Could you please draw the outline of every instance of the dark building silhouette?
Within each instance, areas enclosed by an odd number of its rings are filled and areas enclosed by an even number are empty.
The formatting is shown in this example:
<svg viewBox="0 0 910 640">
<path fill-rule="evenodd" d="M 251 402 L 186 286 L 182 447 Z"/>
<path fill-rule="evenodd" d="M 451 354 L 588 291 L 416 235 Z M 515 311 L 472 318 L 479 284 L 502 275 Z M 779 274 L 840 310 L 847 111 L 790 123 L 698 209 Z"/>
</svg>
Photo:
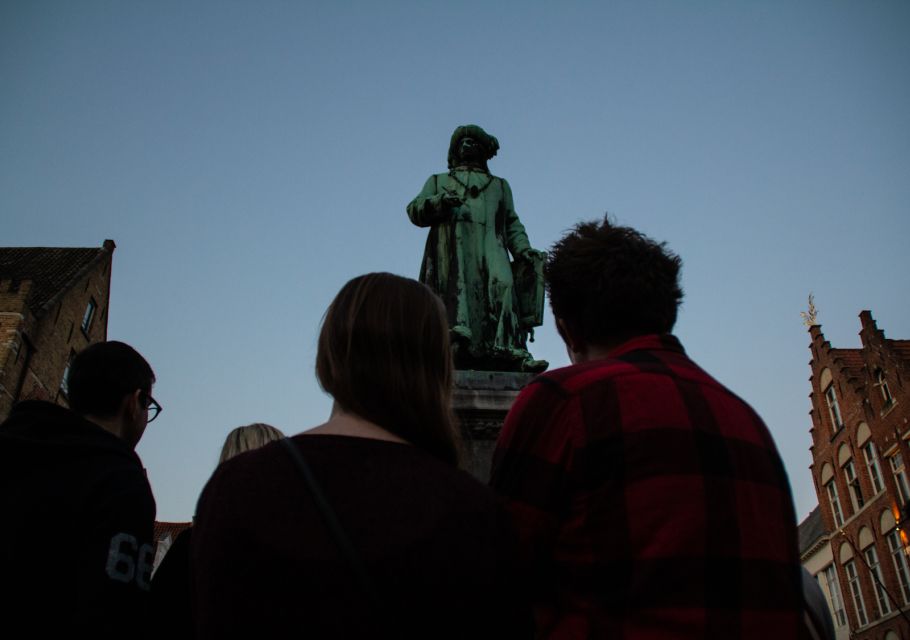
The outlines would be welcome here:
<svg viewBox="0 0 910 640">
<path fill-rule="evenodd" d="M 0 248 L 0 420 L 5 419 L 14 403 L 26 399 L 43 399 L 66 405 L 65 373 L 73 357 L 88 344 L 106 340 L 112 256 L 116 244 L 106 239 L 100 248 Z"/>
</svg>

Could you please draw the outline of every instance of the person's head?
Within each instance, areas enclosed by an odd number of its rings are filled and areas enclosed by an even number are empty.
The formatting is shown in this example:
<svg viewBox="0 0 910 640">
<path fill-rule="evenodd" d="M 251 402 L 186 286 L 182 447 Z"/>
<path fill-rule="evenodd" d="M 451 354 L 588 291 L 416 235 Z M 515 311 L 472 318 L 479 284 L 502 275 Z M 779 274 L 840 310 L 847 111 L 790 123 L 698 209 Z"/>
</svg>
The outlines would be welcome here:
<svg viewBox="0 0 910 640">
<path fill-rule="evenodd" d="M 461 165 L 472 166 L 487 170 L 487 161 L 498 153 L 499 145 L 498 141 L 494 136 L 490 135 L 477 125 L 464 125 L 456 128 L 452 135 L 448 155 L 448 168 L 452 169 Z"/>
<path fill-rule="evenodd" d="M 155 376 L 148 362 L 133 348 L 123 342 L 109 341 L 90 345 L 80 352 L 72 361 L 67 379 L 67 396 L 70 408 L 78 414 L 92 420 L 113 431 L 134 448 L 139 441 L 149 420 L 149 408 L 154 402 L 151 394 Z"/>
<path fill-rule="evenodd" d="M 276 428 L 270 425 L 262 423 L 254 423 L 249 425 L 238 427 L 232 430 L 226 438 L 220 455 L 219 464 L 247 451 L 257 449 L 269 443 L 283 438 L 284 434 Z"/>
<path fill-rule="evenodd" d="M 353 279 L 344 286 L 326 311 L 318 342 L 316 374 L 322 388 L 332 396 L 341 409 L 377 425 L 449 463 L 458 464 L 460 451 L 460 440 L 450 401 L 452 390 L 452 361 L 446 317 L 441 300 L 426 286 L 414 280 L 387 273 L 371 273 Z"/>
<path fill-rule="evenodd" d="M 570 351 L 576 346 L 610 346 L 636 335 L 669 333 L 675 324 L 678 307 L 683 296 L 679 281 L 681 260 L 662 243 L 658 243 L 632 228 L 615 225 L 605 216 L 602 221 L 579 223 L 551 248 L 545 268 L 545 280 L 557 326 Z"/>
</svg>

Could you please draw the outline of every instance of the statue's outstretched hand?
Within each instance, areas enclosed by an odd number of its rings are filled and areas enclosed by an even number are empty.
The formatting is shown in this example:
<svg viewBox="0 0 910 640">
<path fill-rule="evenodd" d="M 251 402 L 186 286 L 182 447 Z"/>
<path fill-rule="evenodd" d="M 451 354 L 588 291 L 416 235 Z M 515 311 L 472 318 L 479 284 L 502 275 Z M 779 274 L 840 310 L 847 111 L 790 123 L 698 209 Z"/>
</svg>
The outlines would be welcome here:
<svg viewBox="0 0 910 640">
<path fill-rule="evenodd" d="M 457 196 L 453 194 L 449 193 L 445 193 L 442 197 L 441 202 L 444 208 L 451 212 L 455 212 L 464 202 Z"/>
<path fill-rule="evenodd" d="M 470 208 L 465 206 L 464 201 L 459 197 L 451 193 L 447 193 L 443 196 L 441 204 L 443 208 L 449 212 L 453 221 L 471 221 Z"/>
</svg>

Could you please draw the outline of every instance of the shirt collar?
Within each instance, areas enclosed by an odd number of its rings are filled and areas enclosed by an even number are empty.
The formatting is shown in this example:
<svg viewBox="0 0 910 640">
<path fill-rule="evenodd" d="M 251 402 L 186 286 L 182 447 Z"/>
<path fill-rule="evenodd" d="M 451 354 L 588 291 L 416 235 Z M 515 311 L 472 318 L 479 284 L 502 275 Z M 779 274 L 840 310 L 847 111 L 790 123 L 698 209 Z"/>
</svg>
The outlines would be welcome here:
<svg viewBox="0 0 910 640">
<path fill-rule="evenodd" d="M 624 342 L 617 346 L 609 352 L 608 357 L 615 358 L 637 350 L 666 350 L 681 353 L 685 353 L 684 349 L 679 340 L 673 334 L 648 334 L 636 336 Z"/>
</svg>

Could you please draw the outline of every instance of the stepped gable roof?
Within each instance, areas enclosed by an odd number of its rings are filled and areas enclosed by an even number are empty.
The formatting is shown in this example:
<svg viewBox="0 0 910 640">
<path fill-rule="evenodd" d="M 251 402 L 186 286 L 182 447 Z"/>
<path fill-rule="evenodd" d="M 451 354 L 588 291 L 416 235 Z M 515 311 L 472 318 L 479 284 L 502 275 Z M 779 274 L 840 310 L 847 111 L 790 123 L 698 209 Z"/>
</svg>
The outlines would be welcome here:
<svg viewBox="0 0 910 640">
<path fill-rule="evenodd" d="M 839 361 L 849 375 L 861 377 L 863 368 L 866 366 L 863 358 L 861 349 L 830 349 L 830 357 L 835 361 Z"/>
<path fill-rule="evenodd" d="M 910 340 L 892 340 L 890 339 L 886 341 L 892 349 L 904 360 L 910 360 Z"/>
<path fill-rule="evenodd" d="M 79 280 L 81 276 L 99 261 L 113 252 L 115 245 L 112 240 L 105 240 L 102 247 L 86 248 L 29 247 L 17 248 L 0 248 L 0 278 L 16 283 L 27 280 L 32 282 L 28 298 L 28 307 L 38 316 Z"/>
<path fill-rule="evenodd" d="M 824 527 L 819 507 L 817 505 L 810 513 L 798 526 L 798 538 L 799 552 L 801 556 L 813 548 L 818 541 L 827 535 L 828 533 Z"/>
</svg>

